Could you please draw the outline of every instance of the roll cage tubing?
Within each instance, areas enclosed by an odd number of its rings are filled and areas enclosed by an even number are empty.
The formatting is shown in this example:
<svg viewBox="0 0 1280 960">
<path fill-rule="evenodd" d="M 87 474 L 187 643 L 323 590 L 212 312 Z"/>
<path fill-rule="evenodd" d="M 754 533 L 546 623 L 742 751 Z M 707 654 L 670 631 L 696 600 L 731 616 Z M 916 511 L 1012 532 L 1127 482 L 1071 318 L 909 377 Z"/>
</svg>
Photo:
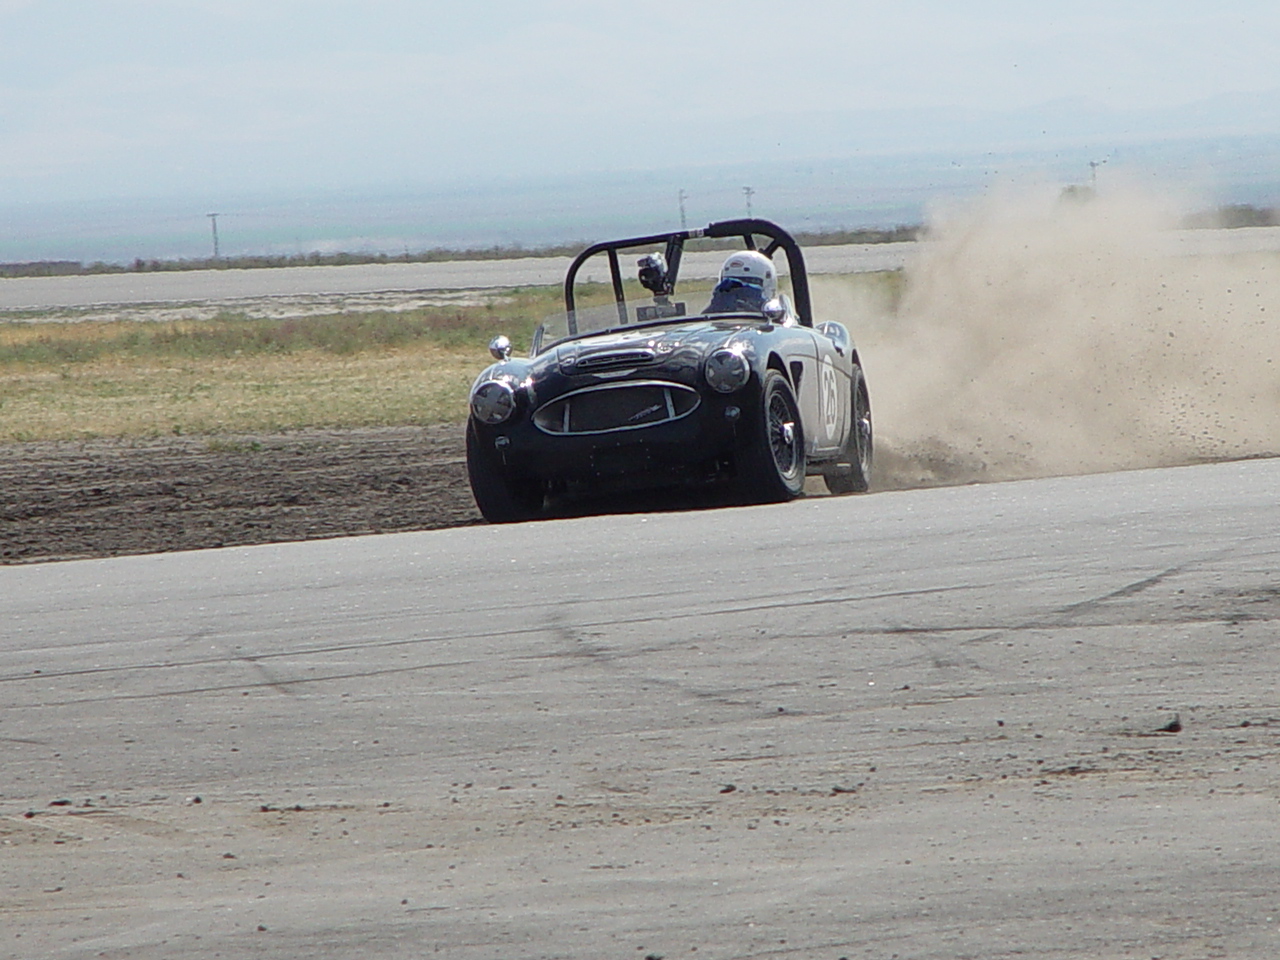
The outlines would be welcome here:
<svg viewBox="0 0 1280 960">
<path fill-rule="evenodd" d="M 673 294 L 678 275 L 684 244 L 688 239 L 741 237 L 747 250 L 757 250 L 756 237 L 764 237 L 769 242 L 758 251 L 771 258 L 779 248 L 786 254 L 797 316 L 802 326 L 813 327 L 813 321 L 807 274 L 802 251 L 792 236 L 784 229 L 769 221 L 751 218 L 723 221 L 710 224 L 705 228 L 597 243 L 583 250 L 570 265 L 564 284 L 564 296 L 571 334 L 576 334 L 574 286 L 579 269 L 588 259 L 602 252 L 607 253 L 614 296 L 622 326 L 628 323 L 620 261 L 618 251 L 664 243 L 668 268 L 666 292 Z"/>
</svg>

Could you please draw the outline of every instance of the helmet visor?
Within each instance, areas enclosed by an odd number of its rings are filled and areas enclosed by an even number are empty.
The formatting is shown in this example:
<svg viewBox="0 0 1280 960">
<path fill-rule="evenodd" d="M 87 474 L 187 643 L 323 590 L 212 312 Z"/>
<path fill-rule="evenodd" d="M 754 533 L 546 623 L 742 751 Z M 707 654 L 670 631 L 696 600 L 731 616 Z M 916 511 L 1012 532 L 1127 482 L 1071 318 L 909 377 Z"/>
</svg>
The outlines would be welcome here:
<svg viewBox="0 0 1280 960">
<path fill-rule="evenodd" d="M 762 292 L 764 287 L 764 283 L 763 279 L 754 277 L 725 277 L 717 286 L 716 290 L 722 292 L 743 288 L 748 288 L 758 292 Z"/>
</svg>

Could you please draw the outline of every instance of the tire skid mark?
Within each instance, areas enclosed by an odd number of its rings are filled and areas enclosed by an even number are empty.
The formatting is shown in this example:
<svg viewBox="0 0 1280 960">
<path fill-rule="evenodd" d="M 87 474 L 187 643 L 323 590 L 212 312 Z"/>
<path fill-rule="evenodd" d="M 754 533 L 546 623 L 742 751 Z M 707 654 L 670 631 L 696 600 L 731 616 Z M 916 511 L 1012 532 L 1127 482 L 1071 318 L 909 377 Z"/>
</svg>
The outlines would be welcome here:
<svg viewBox="0 0 1280 960">
<path fill-rule="evenodd" d="M 259 682 L 222 684 L 134 694 L 118 694 L 62 700 L 44 700 L 34 704 L 28 703 L 5 708 L 26 710 L 49 707 L 58 707 L 98 703 L 108 703 L 155 700 L 179 696 L 188 696 L 220 692 L 286 688 L 301 685 L 384 676 L 455 667 L 469 667 L 485 661 L 479 660 L 410 665 L 388 668 L 279 680 L 267 680 Z M 297 696 L 292 691 L 288 691 L 290 696 Z"/>
<path fill-rule="evenodd" d="M 256 673 L 263 678 L 263 685 L 269 687 L 286 696 L 295 697 L 295 692 L 289 688 L 290 681 L 282 681 L 275 678 L 264 664 L 260 663 L 256 657 L 246 656 L 237 656 L 233 660 L 246 664 Z"/>
<path fill-rule="evenodd" d="M 513 662 L 553 661 L 557 659 L 586 659 L 603 667 L 612 666 L 644 656 L 683 645 L 683 641 L 672 641 L 664 644 L 648 646 L 640 650 L 618 651 L 587 640 L 580 633 L 587 625 L 576 628 L 570 625 L 562 613 L 555 613 L 549 619 L 548 630 L 564 643 L 570 645 L 570 649 L 526 657 L 513 658 Z M 663 688 L 699 700 L 731 707 L 761 707 L 760 695 L 763 691 L 780 688 L 796 689 L 800 684 L 789 681 L 717 690 L 693 687 L 672 678 L 647 675 L 634 677 L 634 682 L 644 686 Z M 614 668 L 614 674 L 621 674 L 621 670 Z"/>
<path fill-rule="evenodd" d="M 460 642 L 536 635 L 547 631 L 545 624 L 492 631 L 458 632 L 440 636 L 361 641 L 248 655 L 241 654 L 185 660 L 172 660 L 161 663 L 143 663 L 113 667 L 99 667 L 16 675 L 0 675 L 0 683 L 42 681 L 54 678 L 123 673 L 138 670 L 152 670 L 223 664 L 251 656 L 256 660 L 297 658 L 437 643 Z M 934 595 L 980 589 L 972 584 L 907 591 L 898 591 L 855 596 L 846 596 L 747 604 L 729 608 L 701 610 L 652 616 L 614 618 L 581 622 L 576 629 L 585 629 L 675 622 L 692 619 L 728 616 L 782 609 L 792 609 Z M 523 659 L 538 659 L 546 655 L 534 655 Z"/>
<path fill-rule="evenodd" d="M 1043 622 L 1047 626 L 1065 626 L 1081 614 L 1091 612 L 1114 600 L 1135 596 L 1162 583 L 1166 580 L 1185 572 L 1191 567 L 1199 565 L 1217 558 L 1219 554 L 1165 569 L 1151 576 L 1141 579 L 1108 593 L 1061 608 Z"/>
<path fill-rule="evenodd" d="M 218 665 L 238 662 L 251 664 L 264 678 L 262 683 L 220 685 L 161 692 L 44 702 L 49 706 L 206 693 L 232 689 L 271 688 L 283 693 L 292 685 L 386 675 L 470 665 L 476 660 L 442 662 L 285 680 L 271 677 L 262 661 L 318 656 L 439 643 L 492 640 L 545 633 L 549 627 L 545 624 L 494 631 L 458 632 L 442 636 L 363 641 L 257 654 L 232 653 L 222 656 L 120 666 L 0 676 L 0 683 L 41 682 L 63 678 Z M 981 588 L 971 583 L 953 586 L 860 595 L 767 601 L 714 610 L 700 610 L 652 616 L 611 618 L 585 621 L 572 628 L 553 618 L 551 627 L 562 641 L 581 644 L 578 631 L 604 627 L 620 627 L 747 614 L 782 609 L 799 609 L 964 592 Z M 1178 574 L 1232 552 L 1230 547 L 1208 556 L 1171 567 L 1100 596 L 1063 607 L 1051 616 L 1008 625 L 991 625 L 983 635 L 963 641 L 965 645 L 993 642 L 1020 631 L 1070 626 L 1073 619 L 1109 601 L 1142 592 Z M 853 628 L 845 632 L 860 635 L 900 635 L 919 640 L 922 636 L 979 630 L 984 628 L 971 625 L 941 628 L 889 627 Z M 531 662 L 565 657 L 564 650 L 512 658 L 513 662 Z M 621 656 L 594 645 L 591 650 L 580 650 L 577 655 L 601 659 Z M 990 669 L 966 658 L 974 669 Z"/>
</svg>

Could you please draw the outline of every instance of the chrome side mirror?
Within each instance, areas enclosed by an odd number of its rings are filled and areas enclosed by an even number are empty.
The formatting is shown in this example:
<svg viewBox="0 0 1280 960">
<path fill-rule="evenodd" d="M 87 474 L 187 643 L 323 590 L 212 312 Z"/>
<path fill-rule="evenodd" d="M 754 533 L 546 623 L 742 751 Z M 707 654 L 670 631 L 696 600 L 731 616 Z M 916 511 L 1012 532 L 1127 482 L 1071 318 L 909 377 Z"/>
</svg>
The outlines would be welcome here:
<svg viewBox="0 0 1280 960">
<path fill-rule="evenodd" d="M 786 305 L 781 299 L 776 297 L 766 302 L 761 308 L 761 311 L 768 322 L 778 324 L 785 320 L 788 312 Z"/>
<path fill-rule="evenodd" d="M 492 356 L 500 362 L 510 359 L 512 348 L 511 343 L 508 337 L 504 335 L 498 335 L 490 341 L 489 350 Z"/>
</svg>

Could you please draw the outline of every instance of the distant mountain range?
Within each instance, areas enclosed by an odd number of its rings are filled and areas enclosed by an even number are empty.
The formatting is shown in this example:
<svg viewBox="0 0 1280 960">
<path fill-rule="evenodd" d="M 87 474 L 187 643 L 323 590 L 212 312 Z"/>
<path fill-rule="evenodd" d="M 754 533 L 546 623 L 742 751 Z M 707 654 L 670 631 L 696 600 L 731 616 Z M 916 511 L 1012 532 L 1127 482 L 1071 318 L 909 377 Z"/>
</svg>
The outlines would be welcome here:
<svg viewBox="0 0 1280 960">
<path fill-rule="evenodd" d="M 863 112 L 792 117 L 788 159 L 736 164 L 699 163 L 696 143 L 679 154 L 682 164 L 587 174 L 455 183 L 414 189 L 311 192 L 299 195 L 202 196 L 0 206 L 0 262 L 67 261 L 130 263 L 136 260 L 208 258 L 212 251 L 210 213 L 216 212 L 223 256 L 294 256 L 342 251 L 395 256 L 437 248 L 538 247 L 667 229 L 684 221 L 691 227 L 750 212 L 777 220 L 800 232 L 920 224 L 933 203 L 981 194 L 999 184 L 1042 180 L 1064 186 L 1096 182 L 1101 191 L 1139 180 L 1149 189 L 1177 193 L 1198 209 L 1239 203 L 1268 208 L 1280 202 L 1280 101 L 1233 95 L 1174 111 L 1103 111 L 1090 104 L 1064 101 L 1033 112 L 978 117 L 955 112 L 916 112 L 899 116 Z M 1275 131 L 1244 133 L 1234 128 L 1261 120 L 1275 120 Z M 1175 136 L 1193 120 L 1203 132 Z M 987 130 L 985 145 L 973 131 Z"/>
</svg>

